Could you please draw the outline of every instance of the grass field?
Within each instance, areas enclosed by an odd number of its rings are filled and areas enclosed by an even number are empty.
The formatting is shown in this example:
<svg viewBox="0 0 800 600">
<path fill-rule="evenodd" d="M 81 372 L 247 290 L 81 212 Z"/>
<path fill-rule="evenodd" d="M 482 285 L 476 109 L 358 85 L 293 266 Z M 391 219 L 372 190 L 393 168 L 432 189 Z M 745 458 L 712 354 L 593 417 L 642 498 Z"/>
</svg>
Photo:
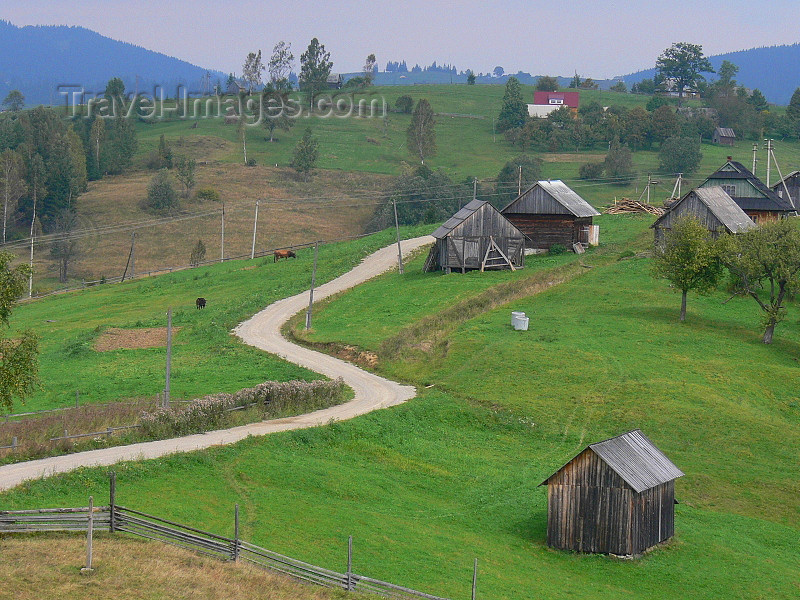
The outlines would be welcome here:
<svg viewBox="0 0 800 600">
<path fill-rule="evenodd" d="M 173 326 L 180 328 L 174 341 L 172 371 L 172 397 L 191 398 L 218 392 L 231 392 L 269 380 L 312 379 L 319 376 L 243 344 L 229 333 L 237 324 L 272 302 L 309 288 L 314 249 L 299 250 L 297 259 L 273 263 L 272 256 L 261 259 L 233 261 L 117 284 L 100 286 L 19 305 L 14 313 L 13 324 L 18 329 L 30 328 L 40 336 L 42 388 L 23 406 L 15 404 L 14 411 L 48 409 L 71 404 L 78 389 L 82 403 L 108 402 L 128 398 L 154 397 L 164 386 L 165 348 L 122 348 L 101 352 L 94 349 L 94 343 L 102 332 L 113 327 L 136 330 L 151 327 L 166 327 L 166 309 L 173 308 Z M 385 232 L 349 242 L 320 246 L 317 279 L 319 285 L 349 270 L 368 254 L 392 241 L 394 231 Z M 431 226 L 403 229 L 403 235 L 412 236 L 430 232 Z M 207 308 L 200 310 L 195 309 L 195 299 L 200 296 L 207 298 Z"/>
<path fill-rule="evenodd" d="M 760 343 L 756 305 L 720 292 L 705 298 L 690 297 L 687 323 L 677 322 L 679 297 L 649 275 L 649 259 L 622 257 L 649 244 L 648 217 L 602 217 L 601 247 L 578 259 L 592 269 L 579 267 L 574 256 L 530 258 L 527 268 L 515 274 L 420 275 L 422 255 L 414 259 L 402 281 L 391 272 L 323 305 L 315 315 L 312 341 L 354 344 L 379 354 L 378 372 L 420 386 L 420 397 L 404 405 L 324 427 L 244 441 L 234 446 L 117 467 L 119 503 L 230 535 L 232 505 L 241 504 L 243 536 L 261 545 L 331 568 L 342 568 L 348 534 L 354 536 L 356 571 L 452 598 L 468 597 L 473 557 L 479 558 L 478 596 L 497 598 L 721 598 L 795 598 L 800 592 L 800 557 L 796 551 L 800 516 L 797 457 L 800 452 L 800 409 L 797 366 L 800 355 L 800 315 L 793 304 L 771 347 Z M 638 426 L 688 475 L 677 482 L 676 538 L 637 562 L 551 551 L 545 547 L 546 498 L 538 484 L 587 444 Z M 105 498 L 107 482 L 104 468 L 87 470 L 31 483 L 0 496 L 3 508 L 84 504 L 87 495 Z M 574 268 L 582 270 L 564 282 L 473 316 L 443 323 L 427 319 L 458 301 L 466 303 L 524 278 L 534 279 Z M 443 343 L 418 346 L 400 358 L 384 354 L 384 344 L 419 324 L 445 332 Z M 528 333 L 512 331 L 510 310 L 525 310 L 532 320 Z M 413 333 L 425 342 L 425 326 Z"/>
</svg>

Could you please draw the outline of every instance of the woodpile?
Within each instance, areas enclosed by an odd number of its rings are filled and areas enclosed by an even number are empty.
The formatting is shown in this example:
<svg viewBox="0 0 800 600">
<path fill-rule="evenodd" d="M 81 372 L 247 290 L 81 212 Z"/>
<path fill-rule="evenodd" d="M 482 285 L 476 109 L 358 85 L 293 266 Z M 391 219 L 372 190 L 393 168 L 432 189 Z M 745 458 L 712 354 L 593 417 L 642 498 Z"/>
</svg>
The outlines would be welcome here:
<svg viewBox="0 0 800 600">
<path fill-rule="evenodd" d="M 604 211 L 607 214 L 647 213 L 659 216 L 664 214 L 666 210 L 648 204 L 626 198 L 622 198 L 621 200 L 610 206 Z"/>
</svg>

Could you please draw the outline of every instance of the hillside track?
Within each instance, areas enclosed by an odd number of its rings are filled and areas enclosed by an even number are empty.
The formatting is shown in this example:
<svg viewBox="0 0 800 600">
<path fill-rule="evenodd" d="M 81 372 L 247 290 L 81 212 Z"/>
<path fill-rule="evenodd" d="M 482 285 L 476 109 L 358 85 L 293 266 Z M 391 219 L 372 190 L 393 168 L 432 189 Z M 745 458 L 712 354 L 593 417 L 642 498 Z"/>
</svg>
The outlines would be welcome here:
<svg viewBox="0 0 800 600">
<path fill-rule="evenodd" d="M 101 449 L 0 466 L 0 491 L 12 488 L 27 480 L 36 479 L 70 471 L 81 467 L 106 466 L 122 461 L 156 458 L 179 452 L 188 452 L 237 442 L 247 437 L 322 425 L 332 421 L 349 419 L 375 410 L 400 404 L 414 397 L 416 390 L 367 372 L 345 361 L 297 345 L 281 337 L 280 328 L 293 316 L 308 306 L 309 292 L 305 292 L 275 302 L 235 328 L 233 332 L 246 343 L 332 378 L 341 377 L 355 392 L 353 399 L 343 404 L 300 415 L 176 438 Z M 368 256 L 352 270 L 314 290 L 315 301 L 351 288 L 392 268 L 397 262 L 397 245 L 392 244 Z M 405 255 L 434 241 L 430 235 L 402 241 L 402 250 Z"/>
</svg>

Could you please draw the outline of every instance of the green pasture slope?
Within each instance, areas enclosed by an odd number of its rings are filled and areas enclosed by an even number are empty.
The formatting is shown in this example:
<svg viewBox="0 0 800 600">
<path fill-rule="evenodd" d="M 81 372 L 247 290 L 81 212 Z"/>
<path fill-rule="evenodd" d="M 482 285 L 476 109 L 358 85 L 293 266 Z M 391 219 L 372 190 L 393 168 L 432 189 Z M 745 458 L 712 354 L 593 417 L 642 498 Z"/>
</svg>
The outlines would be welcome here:
<svg viewBox="0 0 800 600">
<path fill-rule="evenodd" d="M 427 97 L 436 113 L 437 154 L 425 162 L 433 168 L 442 168 L 455 182 L 470 177 L 495 178 L 504 163 L 521 153 L 504 140 L 503 134 L 493 135 L 493 119 L 500 111 L 504 89 L 503 85 L 438 85 L 376 86 L 367 93 L 356 93 L 354 99 L 384 98 L 391 109 L 399 95 L 410 95 L 415 101 Z M 254 158 L 259 164 L 287 166 L 291 161 L 293 148 L 308 126 L 320 140 L 319 168 L 325 169 L 397 175 L 407 165 L 416 166 L 417 160 L 408 153 L 405 134 L 412 116 L 393 112 L 388 115 L 388 126 L 379 118 L 304 117 L 297 120 L 295 127 L 288 132 L 276 131 L 277 143 L 268 143 L 265 129 L 259 127 L 248 130 L 247 141 L 248 158 Z M 658 150 L 634 152 L 633 161 L 640 181 L 630 186 L 612 185 L 605 181 L 593 182 L 577 181 L 579 167 L 583 162 L 603 160 L 606 149 L 599 147 L 590 151 L 578 152 L 566 148 L 555 156 L 549 153 L 532 153 L 545 160 L 541 173 L 544 178 L 569 180 L 586 199 L 596 205 L 609 204 L 616 197 L 638 197 L 648 173 L 658 174 Z M 228 162 L 241 162 L 242 155 L 236 127 L 219 118 L 195 120 L 161 120 L 138 124 L 140 156 L 155 149 L 161 133 L 170 141 L 195 136 L 210 136 L 228 140 L 230 147 L 219 159 Z M 752 159 L 752 141 L 739 139 L 733 148 L 703 143 L 703 160 L 699 169 L 684 185 L 700 181 L 723 164 L 727 154 L 749 166 Z M 646 106 L 649 96 L 582 90 L 581 103 L 597 102 L 603 105 Z M 781 140 L 776 146 L 776 153 L 784 174 L 800 167 L 800 143 Z M 675 180 L 672 174 L 665 174 L 652 192 L 656 203 L 670 196 Z M 523 98 L 532 102 L 533 86 L 523 86 Z M 759 174 L 763 177 L 765 164 L 762 150 Z M 773 168 L 773 181 L 777 181 L 777 173 Z"/>
<path fill-rule="evenodd" d="M 259 259 L 231 261 L 113 285 L 104 285 L 21 304 L 15 310 L 11 323 L 18 329 L 30 328 L 40 336 L 41 388 L 23 405 L 15 403 L 13 412 L 54 408 L 71 404 L 78 389 L 81 403 L 111 402 L 123 399 L 153 397 L 164 387 L 165 348 L 127 349 L 99 352 L 93 350 L 96 339 L 107 328 L 165 327 L 167 308 L 173 308 L 173 326 L 179 328 L 174 339 L 172 366 L 172 397 L 192 398 L 211 393 L 235 391 L 268 380 L 315 379 L 318 375 L 245 345 L 230 334 L 231 329 L 272 302 L 309 289 L 314 249 L 299 250 L 297 259 L 274 263 L 271 256 Z M 394 232 L 388 231 L 349 242 L 320 246 L 317 281 L 323 283 L 349 270 L 368 254 L 392 241 Z M 403 234 L 412 236 L 430 232 L 428 227 L 403 229 Z M 195 299 L 201 296 L 207 298 L 207 308 L 196 310 Z"/>
<path fill-rule="evenodd" d="M 649 259 L 623 257 L 648 246 L 650 217 L 601 217 L 601 247 L 581 257 L 530 257 L 526 268 L 516 273 L 421 275 L 422 254 L 413 259 L 404 277 L 390 272 L 326 303 L 315 314 L 313 341 L 354 344 L 381 354 L 379 372 L 419 385 L 419 397 L 403 405 L 323 427 L 271 436 L 209 451 L 117 466 L 119 503 L 224 534 L 232 534 L 234 502 L 240 504 L 243 538 L 317 564 L 344 570 L 347 535 L 353 535 L 355 571 L 455 599 L 469 597 L 473 557 L 479 558 L 479 598 L 795 598 L 800 592 L 799 513 L 798 500 L 800 314 L 793 305 L 772 346 L 760 345 L 756 311 L 749 301 L 736 299 L 724 304 L 725 293 L 690 299 L 687 323 L 677 322 L 679 297 L 649 276 Z M 688 475 L 677 482 L 676 538 L 637 562 L 554 551 L 545 546 L 546 496 L 539 483 L 588 443 L 640 426 Z M 106 469 L 88 469 L 28 484 L 0 496 L 3 508 L 69 505 L 107 496 Z M 455 302 L 481 301 L 486 295 L 530 279 L 555 277 L 573 268 L 569 280 L 467 319 L 438 320 L 430 318 Z M 529 332 L 510 329 L 510 310 L 524 310 L 532 318 Z M 425 336 L 446 333 L 432 345 Z"/>
</svg>

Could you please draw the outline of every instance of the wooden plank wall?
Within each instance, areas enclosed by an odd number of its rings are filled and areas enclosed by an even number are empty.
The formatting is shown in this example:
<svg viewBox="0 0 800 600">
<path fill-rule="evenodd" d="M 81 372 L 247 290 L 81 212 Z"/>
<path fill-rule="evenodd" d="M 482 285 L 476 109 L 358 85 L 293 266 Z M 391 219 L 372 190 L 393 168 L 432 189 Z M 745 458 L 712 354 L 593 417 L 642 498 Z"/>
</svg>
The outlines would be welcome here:
<svg viewBox="0 0 800 600">
<path fill-rule="evenodd" d="M 569 249 L 574 243 L 581 241 L 580 233 L 583 228 L 592 224 L 592 217 L 577 218 L 571 215 L 551 215 L 511 213 L 505 215 L 519 230 L 523 232 L 530 241 L 529 247 L 540 249 L 548 249 L 554 244 L 560 244 Z"/>
<path fill-rule="evenodd" d="M 626 555 L 640 555 L 647 549 L 674 536 L 674 482 L 671 481 L 638 494 L 616 473 L 590 449 L 587 449 L 551 478 L 548 484 L 548 512 L 547 545 L 553 548 L 586 552 Z"/>
</svg>

